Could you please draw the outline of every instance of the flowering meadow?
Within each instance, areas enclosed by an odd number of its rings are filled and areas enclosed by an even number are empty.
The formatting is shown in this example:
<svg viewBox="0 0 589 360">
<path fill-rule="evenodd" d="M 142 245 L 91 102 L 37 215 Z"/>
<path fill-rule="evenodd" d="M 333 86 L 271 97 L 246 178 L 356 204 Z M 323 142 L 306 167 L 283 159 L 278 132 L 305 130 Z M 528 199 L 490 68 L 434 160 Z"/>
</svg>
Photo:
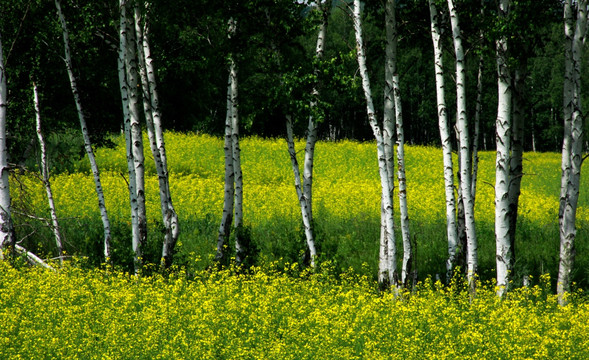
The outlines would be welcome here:
<svg viewBox="0 0 589 360">
<path fill-rule="evenodd" d="M 231 267 L 219 271 L 211 265 L 222 206 L 223 186 L 223 140 L 205 135 L 166 133 L 173 200 L 180 218 L 181 235 L 173 271 L 163 274 L 149 264 L 140 276 L 131 275 L 130 224 L 123 138 L 113 137 L 116 147 L 97 151 L 107 206 L 113 227 L 113 267 L 101 265 L 102 233 L 93 182 L 86 159 L 75 161 L 68 171 L 53 175 L 51 179 L 67 253 L 76 256 L 55 271 L 0 263 L 0 358 L 5 359 L 489 359 L 589 359 L 589 304 L 582 290 L 587 288 L 589 273 L 588 245 L 589 199 L 586 185 L 582 190 L 578 218 L 577 262 L 573 278 L 578 282 L 567 306 L 560 307 L 553 293 L 558 261 L 558 231 L 557 222 L 560 158 L 558 154 L 526 154 L 517 238 L 514 283 L 519 284 L 524 276 L 531 280 L 532 287 L 516 287 L 500 300 L 493 285 L 494 267 L 493 206 L 494 152 L 481 153 L 476 215 L 479 240 L 480 282 L 473 298 L 458 276 L 449 286 L 432 279 L 443 272 L 446 253 L 441 149 L 410 146 L 406 147 L 409 208 L 419 281 L 415 287 L 399 294 L 379 291 L 374 278 L 377 267 L 379 224 L 379 182 L 374 142 L 317 143 L 314 185 L 314 200 L 320 268 L 312 272 L 304 268 L 301 260 L 305 249 L 290 160 L 283 139 L 246 138 L 242 142 L 245 220 L 253 245 L 260 251 L 256 265 L 245 272 Z M 23 245 L 48 259 L 54 250 L 51 231 L 29 215 L 48 218 L 45 193 L 39 178 L 27 172 L 11 178 L 17 232 Z M 148 156 L 146 181 L 149 241 L 145 249 L 146 260 L 157 263 L 162 239 L 157 181 L 153 165 Z"/>
<path fill-rule="evenodd" d="M 391 292 L 379 293 L 367 277 L 347 273 L 336 279 L 325 273 L 312 274 L 298 271 L 295 265 L 280 273 L 271 267 L 253 269 L 247 276 L 229 270 L 197 273 L 191 281 L 182 276 L 163 277 L 158 275 L 138 277 L 120 272 L 81 269 L 71 265 L 54 272 L 40 268 L 16 269 L 0 261 L 0 358 L 5 359 L 586 359 L 589 355 L 589 304 L 573 293 L 574 300 L 565 307 L 559 306 L 544 276 L 536 286 L 514 290 L 500 300 L 491 285 L 479 285 L 476 297 L 471 300 L 463 285 L 457 282 L 447 287 L 427 279 L 412 292 L 401 293 L 397 298 Z"/>
<path fill-rule="evenodd" d="M 350 268 L 373 277 L 377 268 L 380 206 L 380 190 L 375 143 L 369 142 L 342 141 L 317 143 L 314 173 L 314 212 L 320 261 L 331 261 L 340 272 Z M 241 140 L 244 187 L 244 220 L 261 257 L 268 261 L 295 263 L 301 261 L 305 246 L 290 160 L 285 139 L 264 139 L 252 137 Z M 181 234 L 177 264 L 184 265 L 197 255 L 206 260 L 213 253 L 222 209 L 223 191 L 223 142 L 220 138 L 189 133 L 166 133 L 171 190 L 174 204 L 180 218 Z M 558 263 L 558 203 L 560 179 L 560 153 L 525 153 L 516 248 L 515 281 L 520 283 L 524 276 L 550 273 L 555 279 Z M 416 245 L 416 267 L 419 279 L 445 273 L 446 243 L 442 156 L 441 149 L 433 147 L 406 146 L 407 190 L 412 237 Z M 87 159 L 82 159 L 73 163 L 69 171 L 56 174 L 51 178 L 57 208 L 68 254 L 87 256 L 90 262 L 100 265 L 102 230 L 93 182 Z M 97 149 L 97 160 L 101 172 L 107 207 L 113 226 L 113 259 L 116 264 L 131 265 L 129 200 L 126 184 L 127 169 L 123 138 L 119 136 L 113 138 L 116 147 Z M 476 204 L 476 214 L 481 279 L 491 279 L 494 275 L 495 257 L 494 230 L 494 152 L 481 152 Z M 162 239 L 160 206 L 154 164 L 146 147 L 146 190 L 150 235 L 144 254 L 148 261 L 158 262 Z M 41 182 L 36 176 L 24 175 L 13 180 L 12 189 L 15 208 L 48 219 L 47 203 Z M 589 226 L 589 191 L 585 181 L 582 186 L 578 214 L 577 265 L 573 276 L 579 285 L 589 285 L 589 239 L 586 230 Z M 52 233 L 31 219 L 17 216 L 17 230 L 28 247 L 50 257 L 53 250 Z M 300 141 L 296 143 L 300 157 L 305 144 Z"/>
</svg>

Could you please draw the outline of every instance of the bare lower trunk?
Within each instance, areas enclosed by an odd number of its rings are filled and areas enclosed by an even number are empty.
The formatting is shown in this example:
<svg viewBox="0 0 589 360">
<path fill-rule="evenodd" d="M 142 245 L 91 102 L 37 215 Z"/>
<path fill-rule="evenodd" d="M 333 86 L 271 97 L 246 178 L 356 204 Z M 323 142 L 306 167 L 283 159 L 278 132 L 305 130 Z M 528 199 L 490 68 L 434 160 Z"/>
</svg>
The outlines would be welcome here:
<svg viewBox="0 0 589 360">
<path fill-rule="evenodd" d="M 141 80 L 143 106 L 146 122 L 146 127 L 151 151 L 157 172 L 163 225 L 165 229 L 162 253 L 161 264 L 165 267 L 171 266 L 173 258 L 174 248 L 179 234 L 178 229 L 178 218 L 172 203 L 167 166 L 165 159 L 165 149 L 161 124 L 161 119 L 153 65 L 151 59 L 151 55 L 148 36 L 147 14 L 143 18 L 143 22 L 140 8 L 136 3 L 134 12 L 135 24 L 135 31 L 137 35 L 137 49 L 139 64 L 139 72 Z"/>
<path fill-rule="evenodd" d="M 460 28 L 458 16 L 454 4 L 454 0 L 448 0 L 448 6 L 450 15 L 453 39 L 456 58 L 456 87 L 457 109 L 457 131 L 459 139 L 460 163 L 460 185 L 462 192 L 465 216 L 465 224 L 467 240 L 467 278 L 470 288 L 474 293 L 475 282 L 478 263 L 477 246 L 477 242 L 474 217 L 474 202 L 471 191 L 471 176 L 470 171 L 471 167 L 470 140 L 466 115 L 466 95 L 465 91 L 466 81 L 466 74 L 464 50 L 462 44 L 462 33 Z"/>
<path fill-rule="evenodd" d="M 65 62 L 70 82 L 70 86 L 75 102 L 84 142 L 84 147 L 89 160 L 95 185 L 95 190 L 97 194 L 98 204 L 100 210 L 104 233 L 103 250 L 105 261 L 109 262 L 110 256 L 110 242 L 111 238 L 110 231 L 110 223 L 107 211 L 102 187 L 101 183 L 99 170 L 96 162 L 92 145 L 88 131 L 84 114 L 78 90 L 76 78 L 74 74 L 69 43 L 69 34 L 65 18 L 61 10 L 60 0 L 55 0 L 56 6 L 60 20 L 63 35 L 65 58 Z"/>
<path fill-rule="evenodd" d="M 7 99 L 7 85 L 6 74 L 4 66 L 2 46 L 2 39 L 0 33 L 0 260 L 4 259 L 4 248 L 11 246 L 14 242 L 14 237 L 11 213 L 11 200 L 9 186 L 9 177 L 8 154 L 6 139 L 6 121 Z"/>
<path fill-rule="evenodd" d="M 432 39 L 434 50 L 434 60 L 436 79 L 436 91 L 437 99 L 438 121 L 443 154 L 444 172 L 444 181 L 446 212 L 446 223 L 448 247 L 448 258 L 446 264 L 446 278 L 448 282 L 452 276 L 453 269 L 456 265 L 456 255 L 458 251 L 457 229 L 456 218 L 456 202 L 454 192 L 454 181 L 452 153 L 452 146 L 445 99 L 445 86 L 443 62 L 443 51 L 438 19 L 439 15 L 434 0 L 429 0 Z"/>
<path fill-rule="evenodd" d="M 384 141 L 381 129 L 377 121 L 373 103 L 363 42 L 360 12 L 360 0 L 354 0 L 354 23 L 356 42 L 357 59 L 365 97 L 367 105 L 367 115 L 376 140 L 381 188 L 382 209 L 385 218 L 384 225 L 385 237 L 387 241 L 388 257 L 387 274 L 379 274 L 379 278 L 383 277 L 396 286 L 398 283 L 398 278 L 396 262 L 396 250 L 394 236 L 393 206 L 390 200 L 390 187 L 384 148 Z"/>
<path fill-rule="evenodd" d="M 134 268 L 135 274 L 139 273 L 142 264 L 141 243 L 141 232 L 139 218 L 139 204 L 137 192 L 137 188 L 136 171 L 134 158 L 131 119 L 129 104 L 129 92 L 128 73 L 126 69 L 127 55 L 127 41 L 128 29 L 126 15 L 126 0 L 120 0 L 119 45 L 118 70 L 124 120 L 124 132 L 126 143 L 126 149 L 128 173 L 129 174 L 128 185 L 130 201 L 131 216 L 132 238 L 132 247 L 134 255 Z"/>
<path fill-rule="evenodd" d="M 231 134 L 232 138 L 232 153 L 235 191 L 234 196 L 234 218 L 235 236 L 236 258 L 237 264 L 242 264 L 247 250 L 245 247 L 244 239 L 241 238 L 243 225 L 243 178 L 241 164 L 241 153 L 239 141 L 238 91 L 238 68 L 235 60 L 231 57 L 230 64 L 231 90 L 231 105 L 232 109 L 231 114 L 232 130 Z"/>
<path fill-rule="evenodd" d="M 575 251 L 574 244 L 576 233 L 576 214 L 579 194 L 582 159 L 583 135 L 583 113 L 581 99 L 581 64 L 583 49 L 587 26 L 587 0 L 578 1 L 576 26 L 573 33 L 573 14 L 571 0 L 566 0 L 565 5 L 564 19 L 565 23 L 565 76 L 564 97 L 565 131 L 563 143 L 561 193 L 559 216 L 560 240 L 560 256 L 557 289 L 559 303 L 564 306 L 567 302 L 566 293 L 570 292 L 571 280 L 570 276 L 573 268 Z"/>
<path fill-rule="evenodd" d="M 314 260 L 316 251 L 310 213 L 307 206 L 307 202 L 304 196 L 302 188 L 301 177 L 295 149 L 293 132 L 292 119 L 290 115 L 287 115 L 286 125 L 287 127 L 287 142 L 295 180 L 295 188 L 301 209 L 304 229 L 306 239 L 311 258 L 311 266 L 315 267 Z"/>
<path fill-rule="evenodd" d="M 225 124 L 224 149 L 225 165 L 225 178 L 223 211 L 217 241 L 216 261 L 221 262 L 226 258 L 226 244 L 230 234 L 233 217 L 234 201 L 234 177 L 232 133 L 232 91 L 231 84 L 232 80 L 231 73 L 228 77 L 227 96 L 227 112 Z"/>
<path fill-rule="evenodd" d="M 510 237 L 509 204 L 510 168 L 512 121 L 511 122 L 512 100 L 511 75 L 507 63 L 508 53 L 506 36 L 503 36 L 496 41 L 496 49 L 498 80 L 498 106 L 496 124 L 496 169 L 495 192 L 495 221 L 497 277 L 498 295 L 502 296 L 507 289 L 512 268 L 512 242 Z M 507 16 L 509 0 L 502 0 L 500 4 L 501 16 Z"/>
<path fill-rule="evenodd" d="M 34 103 L 36 118 L 36 130 L 41 152 L 41 163 L 40 163 L 42 179 L 46 190 L 47 197 L 51 218 L 51 223 L 59 258 L 60 264 L 63 264 L 63 252 L 62 239 L 54 201 L 53 194 L 49 178 L 49 170 L 47 160 L 47 156 L 46 147 L 42 131 L 40 109 L 37 84 L 33 83 Z"/>
</svg>

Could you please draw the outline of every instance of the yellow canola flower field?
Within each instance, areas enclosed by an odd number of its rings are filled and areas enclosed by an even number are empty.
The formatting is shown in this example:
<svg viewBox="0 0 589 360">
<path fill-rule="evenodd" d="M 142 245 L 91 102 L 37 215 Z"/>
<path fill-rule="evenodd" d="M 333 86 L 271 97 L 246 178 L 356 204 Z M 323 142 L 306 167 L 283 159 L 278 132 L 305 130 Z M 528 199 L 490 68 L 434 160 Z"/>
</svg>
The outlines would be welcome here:
<svg viewBox="0 0 589 360">
<path fill-rule="evenodd" d="M 361 215 L 378 216 L 380 209 L 380 186 L 374 142 L 341 141 L 333 143 L 321 142 L 317 144 L 314 171 L 314 204 L 322 213 L 337 217 L 350 218 Z M 173 200 L 181 218 L 196 218 L 211 214 L 220 217 L 223 192 L 223 139 L 203 135 L 176 133 L 166 133 L 167 148 Z M 254 226 L 273 217 L 297 219 L 299 212 L 290 160 L 284 139 L 262 139 L 253 137 L 241 140 L 244 187 L 245 221 Z M 445 219 L 442 151 L 436 147 L 406 146 L 407 192 L 410 218 L 422 222 L 433 222 Z M 555 153 L 525 153 L 520 213 L 532 222 L 557 224 L 558 203 L 560 179 L 560 155 Z M 68 215 L 96 217 L 98 213 L 92 177 L 86 160 L 82 159 L 77 166 L 79 173 L 54 175 L 52 182 L 59 211 Z M 116 148 L 97 150 L 97 160 L 102 172 L 102 179 L 108 209 L 115 217 L 129 218 L 126 182 L 127 172 L 123 138 L 115 137 Z M 494 152 L 481 152 L 477 192 L 476 221 L 491 223 L 494 221 Z M 158 187 L 151 155 L 146 147 L 146 179 L 148 216 L 153 219 L 160 219 Z M 38 180 L 30 178 L 27 184 L 31 190 L 28 199 L 34 208 L 47 209 L 43 188 Z M 585 185 L 581 190 L 578 213 L 579 222 L 589 222 L 589 194 Z M 297 141 L 296 146 L 302 164 L 304 142 Z M 18 193 L 18 187 L 13 186 L 13 192 Z"/>
<path fill-rule="evenodd" d="M 541 285 L 510 292 L 503 300 L 498 299 L 492 286 L 480 285 L 472 302 L 463 284 L 454 283 L 449 288 L 427 280 L 412 293 L 403 293 L 397 299 L 391 292 L 379 293 L 368 279 L 348 274 L 337 280 L 328 275 L 293 272 L 301 275 L 278 274 L 269 265 L 265 270 L 255 269 L 247 276 L 230 271 L 197 273 L 193 280 L 172 276 L 135 277 L 127 274 L 99 270 L 87 271 L 69 265 L 54 273 L 40 268 L 16 269 L 0 261 L 0 358 L 5 359 L 414 359 L 585 359 L 589 357 L 589 304 L 576 295 L 566 307 L 560 307 L 549 289 L 548 279 L 541 279 Z"/>
</svg>

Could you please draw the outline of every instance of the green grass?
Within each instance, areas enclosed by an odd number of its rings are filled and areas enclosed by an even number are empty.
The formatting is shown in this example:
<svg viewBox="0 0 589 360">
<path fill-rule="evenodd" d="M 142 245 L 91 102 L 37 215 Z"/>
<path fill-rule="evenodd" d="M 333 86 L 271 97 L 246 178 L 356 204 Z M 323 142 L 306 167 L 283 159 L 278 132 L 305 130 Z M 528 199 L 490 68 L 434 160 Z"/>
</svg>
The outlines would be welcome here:
<svg viewBox="0 0 589 360">
<path fill-rule="evenodd" d="M 339 273 L 351 268 L 358 273 L 375 276 L 377 267 L 379 227 L 380 194 L 375 144 L 344 141 L 335 143 L 321 142 L 317 143 L 314 179 L 314 212 L 320 261 L 330 261 Z M 252 243 L 260 250 L 260 258 L 281 263 L 301 263 L 305 246 L 289 157 L 284 139 L 245 138 L 241 143 L 244 178 L 245 224 L 251 232 Z M 180 217 L 181 234 L 177 264 L 186 264 L 199 255 L 201 268 L 207 267 L 214 249 L 222 207 L 223 167 L 223 140 L 205 135 L 166 133 L 173 201 Z M 518 284 L 523 276 L 550 273 L 555 279 L 558 265 L 558 199 L 560 179 L 560 153 L 526 153 L 516 245 L 516 264 L 513 277 Z M 408 198 L 412 237 L 417 245 L 416 267 L 419 279 L 445 273 L 446 243 L 441 150 L 433 147 L 407 146 L 406 151 Z M 82 159 L 71 166 L 70 171 L 55 175 L 52 179 L 58 212 L 66 239 L 67 253 L 86 256 L 89 264 L 101 263 L 101 225 L 87 159 Z M 124 177 L 127 171 L 122 137 L 115 137 L 116 149 L 98 149 L 97 157 L 102 173 L 107 205 L 113 226 L 114 263 L 129 270 L 131 262 L 128 198 Z M 495 256 L 493 214 L 494 152 L 482 152 L 476 204 L 477 231 L 479 242 L 479 272 L 482 279 L 494 278 Z M 577 260 L 573 276 L 578 286 L 589 287 L 589 239 L 585 229 L 589 228 L 589 192 L 584 181 L 581 190 L 578 217 Z M 147 196 L 150 233 L 145 255 L 148 261 L 158 262 L 162 239 L 157 182 L 153 163 L 147 154 Z M 48 216 L 44 192 L 38 180 L 25 176 L 12 184 L 15 208 L 42 216 Z M 18 234 L 31 249 L 50 256 L 53 250 L 51 232 L 35 221 L 16 216 Z M 302 150 L 305 144 L 297 142 L 297 150 Z"/>
</svg>

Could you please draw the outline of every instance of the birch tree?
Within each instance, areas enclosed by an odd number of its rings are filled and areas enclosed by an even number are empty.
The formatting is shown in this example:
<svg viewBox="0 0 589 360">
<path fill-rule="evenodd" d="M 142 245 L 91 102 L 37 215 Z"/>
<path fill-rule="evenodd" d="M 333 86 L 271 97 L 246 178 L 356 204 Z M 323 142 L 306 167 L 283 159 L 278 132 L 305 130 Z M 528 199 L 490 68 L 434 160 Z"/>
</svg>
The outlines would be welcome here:
<svg viewBox="0 0 589 360">
<path fill-rule="evenodd" d="M 70 86 L 74 99 L 84 142 L 84 147 L 89 160 L 93 176 L 103 227 L 104 234 L 103 247 L 104 259 L 108 262 L 110 258 L 110 242 L 111 238 L 110 231 L 110 223 L 107 210 L 105 205 L 105 201 L 101 183 L 99 170 L 96 162 L 89 134 L 77 84 L 77 80 L 74 73 L 69 41 L 69 32 L 67 26 L 66 20 L 62 12 L 60 0 L 55 0 L 55 2 L 61 26 L 64 45 L 64 60 L 70 83 Z"/>
<path fill-rule="evenodd" d="M 512 123 L 511 119 L 512 101 L 511 73 L 507 63 L 508 59 L 508 47 L 506 35 L 502 34 L 496 42 L 496 55 L 498 78 L 498 105 L 496 125 L 496 162 L 495 199 L 495 222 L 497 278 L 498 294 L 502 296 L 508 285 L 510 272 L 512 271 L 511 248 L 512 242 L 510 238 L 509 205 L 510 167 Z M 509 0 L 501 0 L 499 4 L 500 17 L 505 18 L 509 9 Z"/>
<path fill-rule="evenodd" d="M 2 34 L 0 34 L 0 260 L 4 258 L 3 248 L 14 244 L 14 237 L 11 213 L 11 201 L 9 185 L 9 174 L 8 155 L 6 131 L 7 89 L 7 84 L 2 47 Z"/>
<path fill-rule="evenodd" d="M 462 33 L 454 0 L 448 0 L 448 5 L 451 24 L 453 41 L 456 58 L 456 84 L 457 118 L 456 130 L 458 135 L 460 158 L 459 162 L 460 174 L 460 185 L 464 206 L 465 224 L 467 243 L 467 279 L 471 290 L 474 290 L 476 272 L 478 263 L 477 254 L 477 242 L 474 217 L 474 201 L 472 196 L 471 177 L 471 158 L 470 137 L 468 128 L 466 102 L 466 80 L 465 55 L 462 43 Z"/>
<path fill-rule="evenodd" d="M 357 60 L 367 107 L 367 114 L 369 122 L 376 140 L 379 169 L 379 173 L 381 184 L 381 213 L 384 213 L 384 222 L 381 222 L 381 234 L 384 233 L 381 239 L 379 258 L 379 273 L 378 277 L 380 285 L 394 284 L 398 284 L 398 277 L 396 259 L 396 250 L 394 234 L 394 227 L 393 206 L 390 194 L 391 190 L 384 146 L 383 132 L 377 121 L 371 90 L 370 81 L 366 64 L 366 58 L 363 41 L 360 2 L 359 0 L 354 0 L 353 17 L 355 33 Z"/>
<path fill-rule="evenodd" d="M 298 162 L 294 146 L 294 138 L 293 133 L 292 118 L 289 116 L 286 123 L 287 127 L 287 139 L 295 180 L 295 187 L 301 209 L 306 240 L 310 258 L 311 267 L 315 267 L 315 260 L 317 255 L 313 225 L 312 196 L 314 153 L 317 136 L 317 120 L 314 111 L 317 106 L 317 101 L 319 97 L 319 91 L 317 82 L 316 81 L 311 92 L 312 98 L 309 105 L 310 112 L 308 122 L 303 169 L 302 188 L 301 183 L 300 171 L 298 167 Z M 323 57 L 329 12 L 329 1 L 322 3 L 318 3 L 317 7 L 321 13 L 321 21 L 318 33 L 315 50 L 315 64 L 314 75 L 316 79 L 319 74 L 318 63 Z"/>
<path fill-rule="evenodd" d="M 161 262 L 164 267 L 169 267 L 172 263 L 174 250 L 179 234 L 178 216 L 173 205 L 170 189 L 164 138 L 155 73 L 149 40 L 148 11 L 146 3 L 143 14 L 137 1 L 134 8 L 135 31 L 137 38 L 137 50 L 141 83 L 144 115 L 146 120 L 146 127 L 151 151 L 154 161 L 158 179 L 162 217 L 165 230 L 162 252 Z"/>
<path fill-rule="evenodd" d="M 401 271 L 401 284 L 406 285 L 411 268 L 412 254 L 409 225 L 409 219 L 407 203 L 404 146 L 404 133 L 399 78 L 397 67 L 397 51 L 398 35 L 395 0 L 387 0 L 385 12 L 386 41 L 385 78 L 385 103 L 383 115 L 383 131 L 385 155 L 387 166 L 391 203 L 394 186 L 394 167 L 392 163 L 392 136 L 393 128 L 392 124 L 391 97 L 393 102 L 395 123 L 397 139 L 397 170 L 400 211 L 400 220 L 403 248 L 403 259 Z"/>
<path fill-rule="evenodd" d="M 445 98 L 445 86 L 443 62 L 443 51 L 439 19 L 440 15 L 436 7 L 434 0 L 429 0 L 431 33 L 434 51 L 434 62 L 436 78 L 436 89 L 438 120 L 442 148 L 444 169 L 444 179 L 446 218 L 446 230 L 448 242 L 448 256 L 446 264 L 446 268 L 447 272 L 446 277 L 449 282 L 456 262 L 457 247 L 458 243 L 456 217 L 456 204 L 454 192 L 454 181 L 452 153 L 452 146 L 448 122 Z"/>
<path fill-rule="evenodd" d="M 130 76 L 134 78 L 133 70 L 136 71 L 129 57 L 134 51 L 127 48 L 136 46 L 127 39 L 131 34 L 129 24 L 127 17 L 127 2 L 124 0 L 120 0 L 119 43 L 118 70 L 124 120 L 124 132 L 126 143 L 127 164 L 129 177 L 128 181 L 128 185 L 130 200 L 132 235 L 132 245 L 134 256 L 134 263 L 135 273 L 138 274 L 141 266 L 142 257 L 141 248 L 145 233 L 141 221 L 141 209 L 145 209 L 144 202 L 142 208 L 140 204 L 143 199 L 139 195 L 138 177 L 135 156 L 137 152 L 136 135 L 138 124 L 137 98 L 131 99 L 129 94 L 132 87 L 137 87 L 136 79 L 129 79 Z M 132 129 L 135 124 L 135 130 Z"/>
<path fill-rule="evenodd" d="M 42 131 L 42 124 L 39 101 L 38 88 L 35 82 L 33 85 L 33 96 L 36 119 L 36 131 L 40 147 L 41 153 L 40 165 L 41 169 L 42 181 L 46 190 L 51 219 L 51 227 L 54 234 L 57 251 L 60 264 L 63 264 L 63 252 L 62 239 L 51 186 L 49 176 L 49 170 L 47 158 L 46 144 L 45 143 Z"/>
<path fill-rule="evenodd" d="M 581 100 L 581 70 L 583 49 L 587 28 L 587 0 L 581 0 L 577 2 L 576 15 L 576 22 L 574 17 L 572 0 L 566 0 L 564 6 L 565 50 L 565 69 L 563 93 L 564 131 L 562 154 L 562 169 L 559 214 L 560 244 L 560 253 L 557 291 L 560 305 L 566 304 L 566 293 L 570 291 L 571 276 L 574 260 L 574 243 L 576 235 L 576 215 L 579 193 L 583 144 L 583 119 L 584 115 Z"/>
<path fill-rule="evenodd" d="M 239 139 L 238 91 L 238 67 L 233 53 L 229 53 L 229 70 L 227 90 L 227 106 L 225 126 L 224 155 L 225 153 L 225 179 L 223 212 L 218 236 L 216 260 L 219 261 L 225 257 L 226 249 L 226 242 L 229 238 L 231 231 L 232 220 L 235 224 L 235 230 L 236 262 L 240 265 L 245 255 L 245 249 L 240 237 L 243 227 L 243 187 Z M 237 22 L 233 17 L 228 20 L 228 37 L 230 41 L 235 36 L 237 28 Z"/>
</svg>

